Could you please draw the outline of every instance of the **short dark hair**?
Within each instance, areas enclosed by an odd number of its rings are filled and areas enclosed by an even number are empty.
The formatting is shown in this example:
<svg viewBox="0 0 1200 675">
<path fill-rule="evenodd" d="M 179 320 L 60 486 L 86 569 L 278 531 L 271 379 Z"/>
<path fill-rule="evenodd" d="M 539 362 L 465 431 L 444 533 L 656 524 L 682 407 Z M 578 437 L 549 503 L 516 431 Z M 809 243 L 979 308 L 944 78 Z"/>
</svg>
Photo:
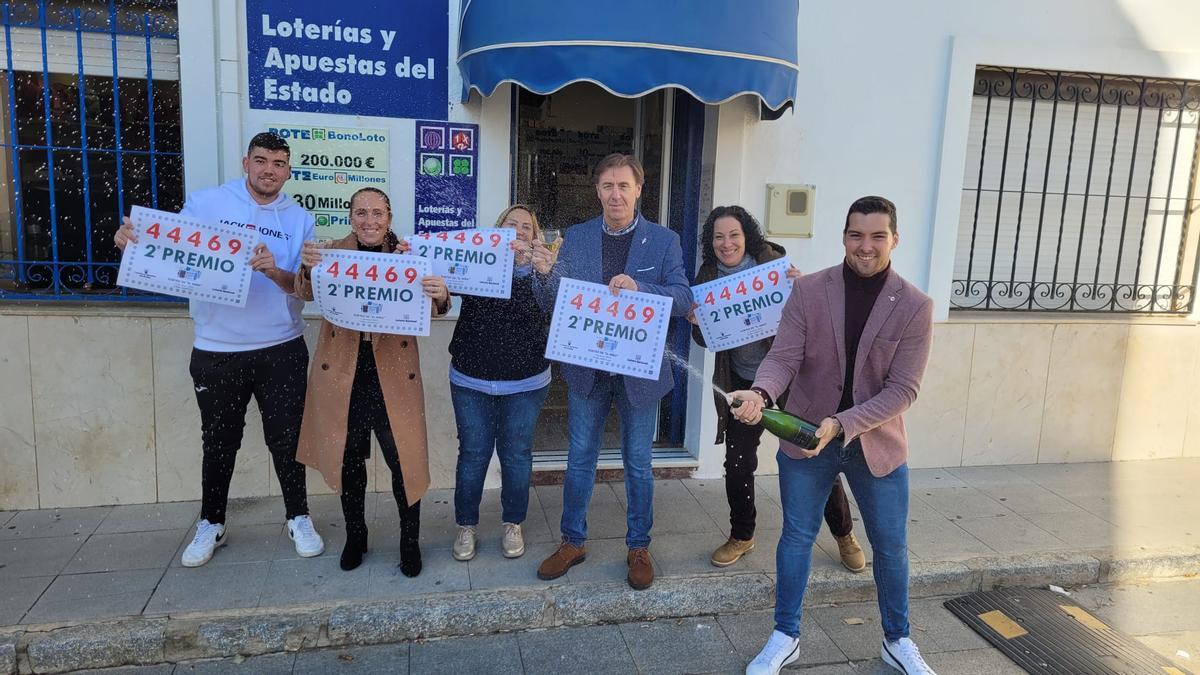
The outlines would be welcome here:
<svg viewBox="0 0 1200 675">
<path fill-rule="evenodd" d="M 866 215 L 877 213 L 888 215 L 890 229 L 893 235 L 897 235 L 897 217 L 895 204 L 886 198 L 879 196 L 864 196 L 854 201 L 849 208 L 843 231 L 844 235 L 848 230 L 850 216 L 855 213 Z"/>
<path fill-rule="evenodd" d="M 598 184 L 603 173 L 611 169 L 627 166 L 632 170 L 637 185 L 641 186 L 644 182 L 644 169 L 640 161 L 632 155 L 617 153 L 613 153 L 602 159 L 596 166 L 593 176 L 593 183 Z"/>
<path fill-rule="evenodd" d="M 290 148 L 287 142 L 280 136 L 272 132 L 262 132 L 255 135 L 248 144 L 247 157 L 252 153 L 255 147 L 270 151 L 282 151 L 287 152 L 290 160 Z"/>
<path fill-rule="evenodd" d="M 733 217 L 741 224 L 745 240 L 745 252 L 753 256 L 765 245 L 766 241 L 759 223 L 746 209 L 737 205 L 717 206 L 710 212 L 703 226 L 701 235 L 702 249 L 702 264 L 714 264 L 718 262 L 713 245 L 715 229 L 715 221 L 723 217 Z"/>
</svg>

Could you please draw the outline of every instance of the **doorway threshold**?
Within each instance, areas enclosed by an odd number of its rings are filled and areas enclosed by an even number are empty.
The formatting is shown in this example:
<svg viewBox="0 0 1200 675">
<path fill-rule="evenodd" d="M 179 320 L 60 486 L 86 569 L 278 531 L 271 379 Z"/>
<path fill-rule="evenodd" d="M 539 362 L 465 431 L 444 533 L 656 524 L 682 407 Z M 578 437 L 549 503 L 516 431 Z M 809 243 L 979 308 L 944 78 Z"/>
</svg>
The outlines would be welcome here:
<svg viewBox="0 0 1200 675">
<path fill-rule="evenodd" d="M 665 447 L 663 448 L 654 448 L 652 452 L 652 468 L 697 468 L 699 464 L 698 459 L 692 456 L 684 447 Z M 564 471 L 567 467 L 567 450 L 558 451 L 540 451 L 533 454 L 533 471 Z M 616 469 L 623 469 L 620 448 L 601 449 L 597 466 L 597 470 Z"/>
</svg>

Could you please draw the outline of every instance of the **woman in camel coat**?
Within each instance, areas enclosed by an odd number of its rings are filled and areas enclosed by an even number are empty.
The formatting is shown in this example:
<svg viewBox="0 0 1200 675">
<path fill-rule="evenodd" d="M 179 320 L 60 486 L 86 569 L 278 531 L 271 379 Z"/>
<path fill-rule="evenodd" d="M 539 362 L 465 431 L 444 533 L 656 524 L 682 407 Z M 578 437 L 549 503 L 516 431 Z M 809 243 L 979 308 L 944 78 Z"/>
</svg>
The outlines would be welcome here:
<svg viewBox="0 0 1200 675">
<path fill-rule="evenodd" d="M 364 508 L 370 433 L 374 431 L 392 475 L 392 487 L 400 516 L 402 573 L 415 577 L 421 570 L 419 535 L 420 500 L 430 483 L 423 394 L 416 337 L 412 336 L 358 332 L 323 321 L 311 369 L 297 456 L 299 461 L 320 471 L 329 487 L 340 493 L 348 537 L 340 561 L 343 570 L 358 568 L 367 549 L 367 530 Z M 327 247 L 353 250 L 406 252 L 408 247 L 390 232 L 391 214 L 388 196 L 376 188 L 365 188 L 352 195 L 350 208 L 351 234 Z M 310 270 L 320 262 L 320 248 L 313 242 L 304 243 L 301 273 L 296 275 L 296 294 L 307 300 L 314 299 Z M 449 310 L 449 293 L 442 278 L 433 276 L 422 279 L 423 292 L 433 300 L 433 315 L 438 316 Z"/>
</svg>

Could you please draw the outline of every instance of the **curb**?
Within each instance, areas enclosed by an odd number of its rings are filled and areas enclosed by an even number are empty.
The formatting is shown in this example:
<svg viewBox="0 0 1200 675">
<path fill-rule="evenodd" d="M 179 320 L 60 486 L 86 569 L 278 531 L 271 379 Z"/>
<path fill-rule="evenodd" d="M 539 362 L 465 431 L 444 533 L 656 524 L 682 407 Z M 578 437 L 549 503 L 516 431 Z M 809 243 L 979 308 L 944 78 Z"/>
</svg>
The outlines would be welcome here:
<svg viewBox="0 0 1200 675">
<path fill-rule="evenodd" d="M 622 582 L 588 583 L 542 589 L 483 590 L 426 595 L 394 600 L 200 613 L 106 621 L 72 625 L 53 624 L 0 628 L 0 673 L 57 673 L 75 670 L 162 663 L 442 637 L 737 612 L 771 608 L 774 601 L 774 575 L 761 572 L 659 578 L 647 591 L 634 591 Z M 1195 576 L 1200 572 L 1200 550 L 1121 553 L 1069 552 L 969 559 L 961 562 L 915 562 L 910 565 L 910 597 L 955 595 L 1002 586 L 1076 585 Z M 808 587 L 806 605 L 867 601 L 875 599 L 874 579 L 868 574 L 849 575 L 835 568 L 814 569 Z"/>
</svg>

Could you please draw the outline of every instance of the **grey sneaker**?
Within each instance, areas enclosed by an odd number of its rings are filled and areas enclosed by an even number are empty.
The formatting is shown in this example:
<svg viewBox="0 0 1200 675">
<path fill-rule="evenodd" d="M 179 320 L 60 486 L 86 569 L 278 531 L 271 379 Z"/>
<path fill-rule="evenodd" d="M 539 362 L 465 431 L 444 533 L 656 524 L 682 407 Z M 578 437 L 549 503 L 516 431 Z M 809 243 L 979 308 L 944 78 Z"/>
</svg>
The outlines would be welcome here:
<svg viewBox="0 0 1200 675">
<path fill-rule="evenodd" d="M 516 558 L 522 556 L 525 551 L 522 529 L 520 524 L 503 522 L 504 533 L 502 543 L 503 555 L 507 558 Z"/>
<path fill-rule="evenodd" d="M 477 539 L 475 527 L 459 525 L 456 538 L 452 550 L 453 556 L 456 560 L 463 561 L 470 561 L 475 555 Z"/>
</svg>

